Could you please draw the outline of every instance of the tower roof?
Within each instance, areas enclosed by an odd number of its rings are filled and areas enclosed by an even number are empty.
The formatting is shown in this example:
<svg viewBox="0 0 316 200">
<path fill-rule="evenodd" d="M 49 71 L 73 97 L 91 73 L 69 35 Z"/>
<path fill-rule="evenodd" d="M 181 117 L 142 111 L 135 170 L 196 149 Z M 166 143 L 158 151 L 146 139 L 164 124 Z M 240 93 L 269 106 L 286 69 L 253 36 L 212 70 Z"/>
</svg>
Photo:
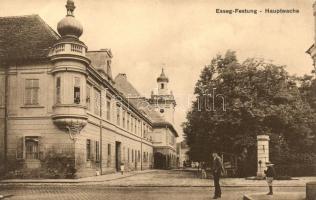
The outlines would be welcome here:
<svg viewBox="0 0 316 200">
<path fill-rule="evenodd" d="M 157 82 L 169 82 L 169 80 L 167 76 L 166 76 L 164 72 L 164 68 L 162 68 L 162 71 L 160 75 L 157 79 Z"/>
</svg>

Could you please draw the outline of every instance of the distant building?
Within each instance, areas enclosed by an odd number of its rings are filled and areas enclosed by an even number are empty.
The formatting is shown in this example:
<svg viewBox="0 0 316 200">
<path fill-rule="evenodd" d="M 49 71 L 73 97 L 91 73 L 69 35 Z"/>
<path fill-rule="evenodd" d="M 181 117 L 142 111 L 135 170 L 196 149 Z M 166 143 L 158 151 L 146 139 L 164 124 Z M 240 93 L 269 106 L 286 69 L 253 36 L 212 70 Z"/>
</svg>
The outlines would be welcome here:
<svg viewBox="0 0 316 200">
<path fill-rule="evenodd" d="M 176 137 L 178 137 L 178 134 L 174 127 L 173 123 L 169 122 L 165 117 L 157 112 L 157 105 L 153 102 L 140 95 L 140 94 L 132 85 L 127 79 L 126 74 L 119 74 L 115 79 L 115 84 L 118 89 L 126 96 L 129 102 L 143 112 L 147 116 L 154 121 L 152 133 L 148 134 L 153 145 L 154 161 L 154 167 L 157 168 L 164 169 L 175 168 L 177 165 L 176 142 Z M 174 115 L 173 111 L 171 114 Z"/>
<path fill-rule="evenodd" d="M 190 159 L 188 155 L 189 149 L 188 145 L 187 145 L 185 140 L 184 140 L 181 142 L 177 143 L 177 149 L 179 157 L 179 167 L 185 167 L 184 164 L 184 162 L 186 162 L 190 161 Z"/>
<path fill-rule="evenodd" d="M 96 51 L 88 51 L 88 47 L 79 39 L 83 31 L 82 25 L 75 18 L 73 14 L 75 7 L 73 0 L 67 0 L 67 15 L 57 25 L 58 34 L 37 15 L 10 17 L 0 17 L 0 150 L 0 165 L 7 164 L 8 171 L 18 170 L 23 171 L 37 170 L 48 171 L 47 160 L 54 155 L 63 156 L 68 159 L 67 165 L 75 166 L 77 177 L 93 176 L 99 172 L 103 174 L 119 171 L 122 162 L 127 170 L 139 170 L 153 168 L 174 168 L 176 163 L 175 140 L 178 135 L 172 123 L 168 122 L 156 111 L 148 100 L 140 96 L 136 89 L 127 81 L 126 75 L 120 73 L 114 80 L 111 71 L 111 61 L 113 57 L 110 49 L 103 49 Z M 136 98 L 130 96 L 137 94 Z"/>
</svg>

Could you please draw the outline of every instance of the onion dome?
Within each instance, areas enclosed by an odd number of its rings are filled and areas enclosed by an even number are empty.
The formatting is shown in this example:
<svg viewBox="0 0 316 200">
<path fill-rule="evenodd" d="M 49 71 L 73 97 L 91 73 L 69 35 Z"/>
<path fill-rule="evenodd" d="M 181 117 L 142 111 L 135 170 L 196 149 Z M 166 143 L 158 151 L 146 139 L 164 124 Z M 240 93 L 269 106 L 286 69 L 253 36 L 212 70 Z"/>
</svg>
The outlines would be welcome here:
<svg viewBox="0 0 316 200">
<path fill-rule="evenodd" d="M 169 80 L 167 76 L 165 75 L 164 70 L 162 67 L 162 71 L 160 75 L 157 79 L 157 82 L 169 82 Z"/>
<path fill-rule="evenodd" d="M 58 32 L 62 37 L 65 36 L 73 36 L 78 38 L 82 35 L 83 31 L 83 28 L 81 24 L 78 20 L 76 20 L 73 14 L 75 8 L 74 1 L 72 0 L 67 0 L 66 8 L 67 10 L 67 15 L 58 23 L 57 28 Z"/>
</svg>

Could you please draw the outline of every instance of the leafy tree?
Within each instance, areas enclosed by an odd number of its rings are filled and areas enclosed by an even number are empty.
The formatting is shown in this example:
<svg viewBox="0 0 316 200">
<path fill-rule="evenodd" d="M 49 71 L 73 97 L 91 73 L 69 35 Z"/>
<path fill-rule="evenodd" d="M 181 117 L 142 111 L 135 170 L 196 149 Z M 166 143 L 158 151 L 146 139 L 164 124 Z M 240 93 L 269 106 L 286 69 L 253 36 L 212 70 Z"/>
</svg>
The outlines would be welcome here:
<svg viewBox="0 0 316 200">
<path fill-rule="evenodd" d="M 254 173 L 256 169 L 256 136 L 260 134 L 266 134 L 270 135 L 271 157 L 271 161 L 280 162 L 286 161 L 290 154 L 294 152 L 312 152 L 316 141 L 310 139 L 315 133 L 313 127 L 315 127 L 315 115 L 310 105 L 312 101 L 316 87 L 315 83 L 308 85 L 308 77 L 302 78 L 290 76 L 285 69 L 285 66 L 281 66 L 266 62 L 262 60 L 252 58 L 248 59 L 241 63 L 238 62 L 235 52 L 228 50 L 224 56 L 218 55 L 212 60 L 210 64 L 204 67 L 196 84 L 194 92 L 197 98 L 192 104 L 192 108 L 187 114 L 187 121 L 183 124 L 183 128 L 187 143 L 190 148 L 189 154 L 192 159 L 198 161 L 204 161 L 209 159 L 209 153 L 215 150 L 223 152 L 232 153 L 241 152 L 246 149 L 248 162 L 252 163 L 253 168 L 246 171 Z M 311 89 L 315 86 L 315 90 Z"/>
</svg>

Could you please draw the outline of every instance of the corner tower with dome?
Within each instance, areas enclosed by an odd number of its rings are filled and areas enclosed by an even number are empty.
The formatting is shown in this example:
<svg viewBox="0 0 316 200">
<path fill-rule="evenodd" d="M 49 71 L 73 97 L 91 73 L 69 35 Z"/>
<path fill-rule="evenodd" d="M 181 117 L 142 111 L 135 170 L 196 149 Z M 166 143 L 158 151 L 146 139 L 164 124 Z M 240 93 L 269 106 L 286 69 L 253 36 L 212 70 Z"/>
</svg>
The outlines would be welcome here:
<svg viewBox="0 0 316 200">
<path fill-rule="evenodd" d="M 162 117 L 167 121 L 173 124 L 174 124 L 174 115 L 176 103 L 172 91 L 169 91 L 168 85 L 169 81 L 169 79 L 165 74 L 164 69 L 163 67 L 160 75 L 157 79 L 158 92 L 156 95 L 153 91 L 149 100 L 150 104 L 154 107 L 157 112 L 159 112 Z"/>
</svg>

